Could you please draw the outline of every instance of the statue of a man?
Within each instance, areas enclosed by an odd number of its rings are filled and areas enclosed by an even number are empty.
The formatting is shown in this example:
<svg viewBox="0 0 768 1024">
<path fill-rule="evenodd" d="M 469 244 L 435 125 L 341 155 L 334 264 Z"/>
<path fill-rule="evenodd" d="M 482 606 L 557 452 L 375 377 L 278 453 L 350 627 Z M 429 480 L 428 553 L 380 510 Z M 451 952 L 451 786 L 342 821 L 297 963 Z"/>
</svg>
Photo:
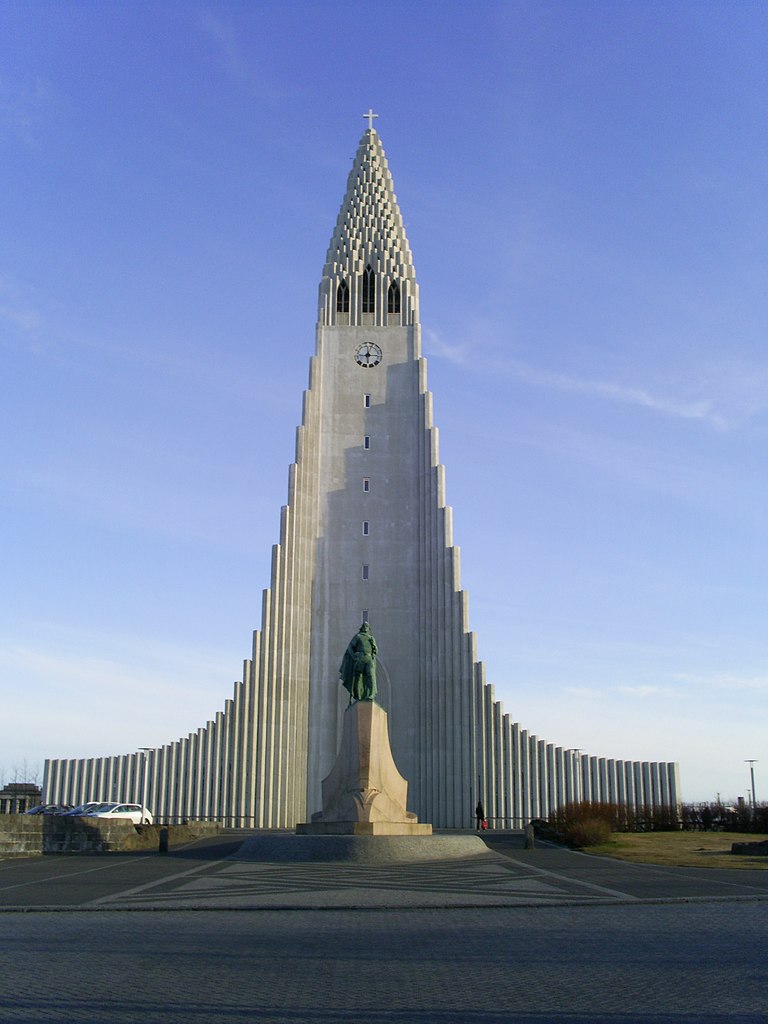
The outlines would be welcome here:
<svg viewBox="0 0 768 1024">
<path fill-rule="evenodd" d="M 376 662 L 377 646 L 368 622 L 363 622 L 359 630 L 350 642 L 344 655 L 339 671 L 343 685 L 350 692 L 350 703 L 354 700 L 374 700 L 377 694 L 376 673 Z"/>
</svg>

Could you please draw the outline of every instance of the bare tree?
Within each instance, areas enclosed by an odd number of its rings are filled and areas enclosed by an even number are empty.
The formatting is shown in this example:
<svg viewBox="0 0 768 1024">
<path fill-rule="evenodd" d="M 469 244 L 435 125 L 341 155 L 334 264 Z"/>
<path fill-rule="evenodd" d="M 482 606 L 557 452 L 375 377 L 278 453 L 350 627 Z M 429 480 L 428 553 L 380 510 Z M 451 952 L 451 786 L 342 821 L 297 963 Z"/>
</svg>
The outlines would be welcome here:
<svg viewBox="0 0 768 1024">
<path fill-rule="evenodd" d="M 41 770 L 39 762 L 31 765 L 25 757 L 21 765 L 15 764 L 11 773 L 12 777 L 11 781 L 15 783 L 28 783 L 34 785 L 39 785 L 39 781 L 41 777 Z"/>
</svg>

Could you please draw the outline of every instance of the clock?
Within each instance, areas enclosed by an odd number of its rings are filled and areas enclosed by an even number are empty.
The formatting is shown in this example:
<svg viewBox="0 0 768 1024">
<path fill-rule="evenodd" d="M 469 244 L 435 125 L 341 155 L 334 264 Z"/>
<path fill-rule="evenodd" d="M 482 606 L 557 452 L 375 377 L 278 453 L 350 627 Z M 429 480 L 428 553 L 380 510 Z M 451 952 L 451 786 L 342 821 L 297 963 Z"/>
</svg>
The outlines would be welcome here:
<svg viewBox="0 0 768 1024">
<path fill-rule="evenodd" d="M 355 355 L 355 359 L 360 366 L 366 368 L 372 368 L 380 363 L 383 355 L 381 348 L 377 345 L 373 343 L 364 343 L 358 346 Z"/>
</svg>

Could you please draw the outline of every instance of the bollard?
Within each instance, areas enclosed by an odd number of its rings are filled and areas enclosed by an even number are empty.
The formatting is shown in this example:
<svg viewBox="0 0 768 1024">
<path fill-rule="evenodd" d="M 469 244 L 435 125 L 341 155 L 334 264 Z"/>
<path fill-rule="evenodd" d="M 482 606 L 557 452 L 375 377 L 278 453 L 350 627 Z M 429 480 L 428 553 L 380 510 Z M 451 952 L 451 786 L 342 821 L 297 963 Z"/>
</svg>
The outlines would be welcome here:
<svg viewBox="0 0 768 1024">
<path fill-rule="evenodd" d="M 158 852 L 162 854 L 167 854 L 169 849 L 169 829 L 166 827 L 160 829 L 159 834 L 159 847 Z"/>
<path fill-rule="evenodd" d="M 535 849 L 535 837 L 533 825 L 529 824 L 526 828 L 525 839 L 525 849 Z"/>
</svg>

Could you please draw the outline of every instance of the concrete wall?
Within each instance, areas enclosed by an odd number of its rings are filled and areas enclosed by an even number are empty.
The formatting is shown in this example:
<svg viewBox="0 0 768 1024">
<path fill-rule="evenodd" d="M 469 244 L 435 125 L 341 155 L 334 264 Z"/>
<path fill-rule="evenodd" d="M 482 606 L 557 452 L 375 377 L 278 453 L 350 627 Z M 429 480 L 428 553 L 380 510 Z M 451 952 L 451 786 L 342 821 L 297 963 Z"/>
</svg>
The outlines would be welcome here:
<svg viewBox="0 0 768 1024">
<path fill-rule="evenodd" d="M 0 858 L 61 853 L 103 853 L 133 850 L 158 850 L 160 826 L 144 826 L 139 830 L 129 820 L 113 820 L 78 818 L 54 815 L 36 815 L 14 814 L 0 817 Z M 215 823 L 191 823 L 188 827 L 169 828 L 169 845 L 176 845 L 204 835 L 217 833 L 221 827 Z"/>
</svg>

